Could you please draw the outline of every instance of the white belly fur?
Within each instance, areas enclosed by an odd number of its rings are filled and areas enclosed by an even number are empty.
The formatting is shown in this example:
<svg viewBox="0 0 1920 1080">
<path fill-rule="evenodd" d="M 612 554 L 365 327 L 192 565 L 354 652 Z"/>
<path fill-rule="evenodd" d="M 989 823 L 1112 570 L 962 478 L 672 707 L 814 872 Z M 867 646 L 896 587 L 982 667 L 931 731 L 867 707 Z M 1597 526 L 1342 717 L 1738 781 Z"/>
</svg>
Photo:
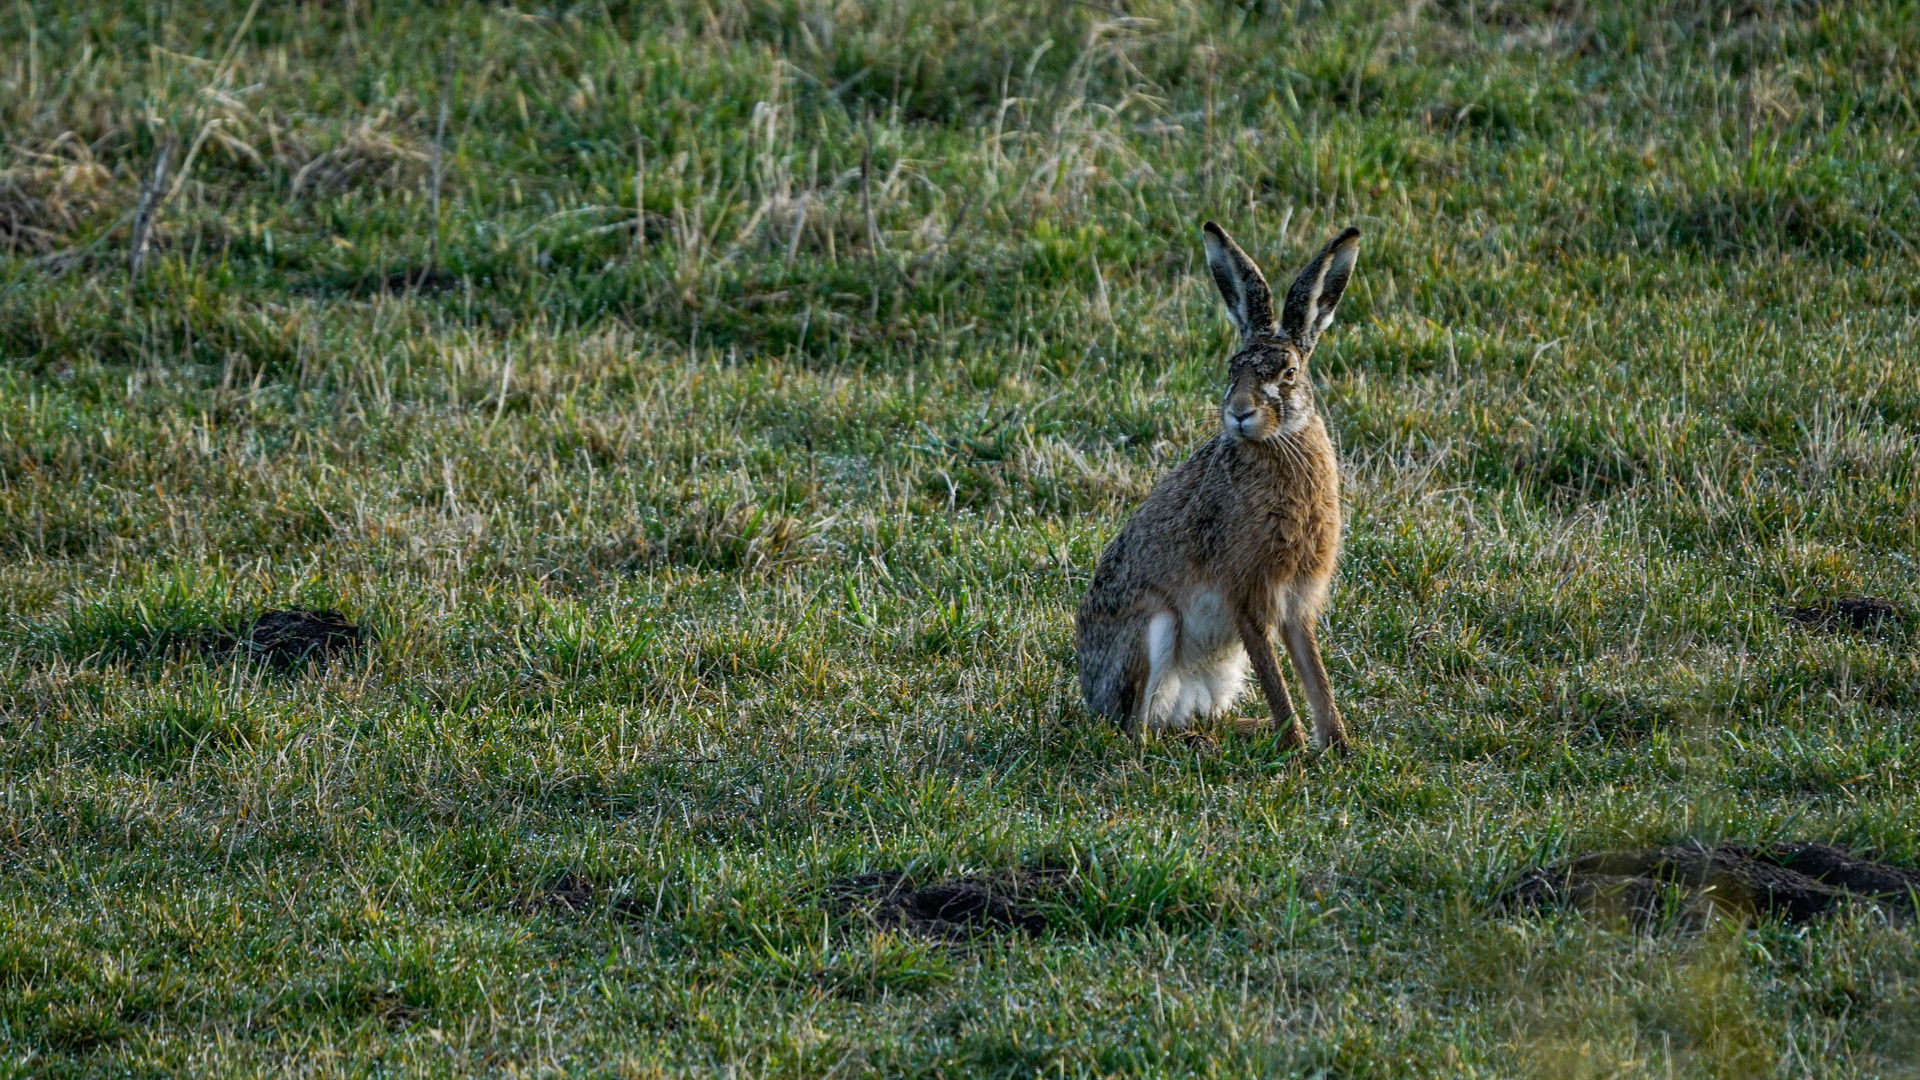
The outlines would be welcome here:
<svg viewBox="0 0 1920 1080">
<path fill-rule="evenodd" d="M 1149 668 L 1146 689 L 1146 724 L 1152 731 L 1183 730 L 1198 718 L 1214 718 L 1228 711 L 1243 692 L 1250 663 L 1231 614 L 1217 592 L 1205 588 L 1186 595 L 1178 620 L 1171 612 L 1151 616 L 1146 629 Z"/>
</svg>

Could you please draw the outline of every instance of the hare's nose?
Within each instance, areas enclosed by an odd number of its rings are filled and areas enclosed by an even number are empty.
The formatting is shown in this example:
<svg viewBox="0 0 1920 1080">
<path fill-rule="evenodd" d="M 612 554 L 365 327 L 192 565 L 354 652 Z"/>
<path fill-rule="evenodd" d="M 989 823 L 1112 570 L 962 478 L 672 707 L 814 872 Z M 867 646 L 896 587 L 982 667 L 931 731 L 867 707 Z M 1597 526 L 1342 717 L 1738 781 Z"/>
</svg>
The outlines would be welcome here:
<svg viewBox="0 0 1920 1080">
<path fill-rule="evenodd" d="M 1237 421 L 1244 422 L 1254 417 L 1258 410 L 1251 404 L 1244 405 L 1236 403 L 1230 406 L 1230 416 Z"/>
</svg>

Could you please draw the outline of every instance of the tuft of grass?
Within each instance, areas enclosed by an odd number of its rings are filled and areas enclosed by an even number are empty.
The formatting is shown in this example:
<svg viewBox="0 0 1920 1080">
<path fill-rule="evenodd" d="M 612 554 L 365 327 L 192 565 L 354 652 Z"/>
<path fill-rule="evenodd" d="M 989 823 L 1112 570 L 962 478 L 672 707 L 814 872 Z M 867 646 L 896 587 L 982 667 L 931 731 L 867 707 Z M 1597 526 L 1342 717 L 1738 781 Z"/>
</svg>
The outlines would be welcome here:
<svg viewBox="0 0 1920 1080">
<path fill-rule="evenodd" d="M 1915 926 L 1857 910 L 1822 921 L 1638 933 L 1571 913 L 1506 913 L 1496 901 L 1521 872 L 1584 852 L 1679 842 L 1821 840 L 1913 866 L 1920 669 L 1913 620 L 1821 613 L 1920 610 L 1920 288 L 1920 22 L 1909 2 L 1293 4 L 717 1 L 544 7 L 27 3 L 0 13 L 0 1070 L 25 1075 L 552 1072 L 590 1075 L 1895 1076 L 1920 1054 Z M 1152 484 L 1210 432 L 1229 332 L 1197 261 L 1196 224 L 1217 217 L 1278 277 L 1346 223 L 1364 230 L 1360 271 L 1312 374 L 1346 464 L 1351 528 L 1323 645 L 1359 754 L 1324 762 L 1224 730 L 1135 748 L 1079 708 L 1070 615 L 1100 550 Z M 889 872 L 924 882 L 1020 880 L 1044 931 L 931 938 L 823 904 L 832 882 Z M 333 609 L 378 628 L 351 662 L 246 665 L 207 648 L 274 608 Z"/>
</svg>

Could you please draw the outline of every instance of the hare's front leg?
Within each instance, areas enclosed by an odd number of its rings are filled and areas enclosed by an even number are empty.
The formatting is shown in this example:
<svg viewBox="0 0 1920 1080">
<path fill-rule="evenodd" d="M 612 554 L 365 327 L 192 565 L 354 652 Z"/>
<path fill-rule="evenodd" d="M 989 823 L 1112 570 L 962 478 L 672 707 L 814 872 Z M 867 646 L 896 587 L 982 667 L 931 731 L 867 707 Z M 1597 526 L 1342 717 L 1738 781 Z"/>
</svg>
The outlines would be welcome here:
<svg viewBox="0 0 1920 1080">
<path fill-rule="evenodd" d="M 1267 627 L 1251 614 L 1242 611 L 1235 619 L 1242 643 L 1252 663 L 1271 712 L 1273 726 L 1283 732 L 1281 743 L 1286 748 L 1305 747 L 1306 736 L 1294 712 L 1289 693 L 1282 678 Z"/>
<path fill-rule="evenodd" d="M 1345 754 L 1350 749 L 1348 735 L 1334 702 L 1311 620 L 1289 621 L 1282 624 L 1282 632 L 1296 672 L 1301 680 L 1313 718 L 1316 744 L 1323 749 L 1333 749 Z"/>
</svg>

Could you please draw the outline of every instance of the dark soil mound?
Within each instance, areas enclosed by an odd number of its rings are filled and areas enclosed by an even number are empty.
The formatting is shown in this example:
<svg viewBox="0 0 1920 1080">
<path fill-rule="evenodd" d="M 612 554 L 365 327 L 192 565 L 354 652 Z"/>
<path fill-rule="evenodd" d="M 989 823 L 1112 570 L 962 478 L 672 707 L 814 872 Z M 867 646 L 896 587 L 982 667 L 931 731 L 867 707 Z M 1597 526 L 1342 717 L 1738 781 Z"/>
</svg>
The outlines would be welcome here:
<svg viewBox="0 0 1920 1080">
<path fill-rule="evenodd" d="M 1860 630 L 1870 629 L 1880 625 L 1897 625 L 1905 620 L 1907 614 L 1890 600 L 1872 597 L 1822 599 L 1806 606 L 1783 609 L 1783 614 L 1791 621 L 1805 627 L 1823 630 L 1837 630 L 1845 628 Z"/>
<path fill-rule="evenodd" d="M 600 891 L 599 887 L 592 881 L 569 870 L 551 882 L 527 900 L 523 907 L 529 910 L 543 910 L 561 914 L 578 915 L 590 911 Z"/>
<path fill-rule="evenodd" d="M 412 267 L 355 276 L 332 274 L 317 275 L 293 284 L 291 291 L 298 295 L 371 297 L 377 295 L 395 296 L 410 293 L 437 294 L 461 287 L 461 279 L 444 270 L 431 267 Z"/>
<path fill-rule="evenodd" d="M 1725 843 L 1711 847 L 1695 844 L 1616 852 L 1588 852 L 1558 866 L 1529 869 L 1500 899 L 1507 908 L 1574 907 L 1586 912 L 1623 917 L 1636 927 L 1649 928 L 1667 924 L 1698 926 L 1716 915 L 1745 919 L 1773 916 L 1802 924 L 1849 900 L 1864 899 L 1912 914 L 1920 891 L 1920 870 L 1857 859 L 1842 849 L 1820 843 L 1779 843 L 1760 845 Z"/>
<path fill-rule="evenodd" d="M 1020 931 L 1034 935 L 1047 929 L 1047 918 L 1031 905 L 1054 887 L 1062 873 L 1040 869 L 993 877 L 963 877 L 921 885 L 901 871 L 883 871 L 837 879 L 826 886 L 828 904 L 843 914 L 864 916 L 879 926 L 951 940 L 961 940 L 987 933 Z"/>
<path fill-rule="evenodd" d="M 264 611 L 232 646 L 234 655 L 260 660 L 281 667 L 295 667 L 311 659 L 320 659 L 357 650 L 371 635 L 367 630 L 348 621 L 338 611 L 294 609 Z"/>
</svg>

